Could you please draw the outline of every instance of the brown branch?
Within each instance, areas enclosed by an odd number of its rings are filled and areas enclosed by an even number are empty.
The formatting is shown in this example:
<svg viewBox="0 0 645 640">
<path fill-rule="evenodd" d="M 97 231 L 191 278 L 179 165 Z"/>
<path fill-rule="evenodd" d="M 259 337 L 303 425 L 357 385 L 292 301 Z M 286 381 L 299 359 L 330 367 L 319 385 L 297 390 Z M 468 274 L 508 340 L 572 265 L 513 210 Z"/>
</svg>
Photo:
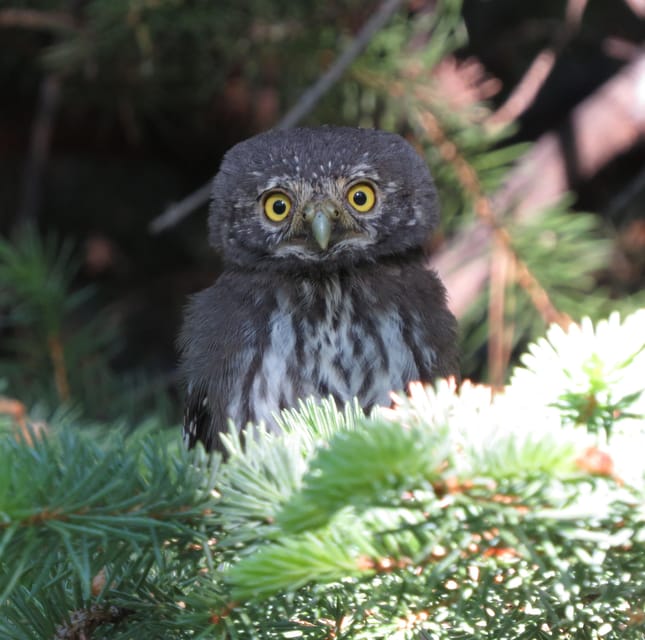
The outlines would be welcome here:
<svg viewBox="0 0 645 640">
<path fill-rule="evenodd" d="M 53 366 L 55 383 L 59 399 L 63 402 L 68 402 L 70 398 L 70 388 L 62 343 L 59 335 L 51 335 L 48 340 L 49 355 Z"/>
<path fill-rule="evenodd" d="M 490 384 L 496 389 L 501 389 L 504 384 L 506 371 L 510 357 L 510 344 L 512 344 L 512 337 L 506 329 L 505 321 L 506 291 L 509 280 L 509 273 L 511 269 L 511 261 L 509 252 L 504 244 L 497 235 L 493 243 L 491 258 L 491 274 L 489 290 L 488 321 L 488 376 Z"/>
<path fill-rule="evenodd" d="M 47 30 L 76 30 L 78 27 L 73 17 L 66 13 L 54 11 L 41 11 L 26 9 L 4 9 L 0 11 L 0 27 L 17 28 L 22 28 L 36 30 L 44 29 Z"/>
<path fill-rule="evenodd" d="M 93 632 L 102 625 L 118 623 L 134 612 L 121 607 L 106 605 L 93 605 L 85 609 L 81 609 L 71 612 L 68 621 L 58 626 L 56 630 L 55 640 L 89 640 L 92 636 Z"/>
<path fill-rule="evenodd" d="M 382 0 L 381 4 L 365 23 L 351 42 L 326 72 L 308 89 L 301 95 L 297 103 L 287 112 L 276 126 L 277 129 L 286 129 L 294 126 L 313 110 L 322 97 L 334 86 L 352 63 L 364 50 L 376 33 L 385 25 L 400 6 L 403 0 Z M 203 205 L 207 203 L 210 196 L 211 182 L 209 181 L 179 202 L 170 206 L 167 210 L 151 221 L 148 228 L 151 233 L 155 234 L 175 225 Z"/>
</svg>

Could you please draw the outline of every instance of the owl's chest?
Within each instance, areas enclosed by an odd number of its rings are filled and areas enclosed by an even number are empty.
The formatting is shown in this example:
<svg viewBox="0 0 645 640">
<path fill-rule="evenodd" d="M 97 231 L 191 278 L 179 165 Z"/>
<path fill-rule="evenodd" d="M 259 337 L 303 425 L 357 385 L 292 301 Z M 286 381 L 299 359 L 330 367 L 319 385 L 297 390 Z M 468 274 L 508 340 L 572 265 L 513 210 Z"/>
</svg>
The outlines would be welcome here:
<svg viewBox="0 0 645 640">
<path fill-rule="evenodd" d="M 343 283 L 335 278 L 315 286 L 303 281 L 296 291 L 277 291 L 275 304 L 269 316 L 265 343 L 255 360 L 257 364 L 249 389 L 249 408 L 252 419 L 271 422 L 271 414 L 296 403 L 298 398 L 332 396 L 342 403 L 357 396 L 362 406 L 368 408 L 378 404 L 389 404 L 389 391 L 404 388 L 410 380 L 418 378 L 419 373 L 411 341 L 422 328 L 414 326 L 415 318 L 405 318 L 395 304 L 377 305 L 363 283 Z M 433 355 L 429 347 L 425 356 L 430 361 Z"/>
</svg>

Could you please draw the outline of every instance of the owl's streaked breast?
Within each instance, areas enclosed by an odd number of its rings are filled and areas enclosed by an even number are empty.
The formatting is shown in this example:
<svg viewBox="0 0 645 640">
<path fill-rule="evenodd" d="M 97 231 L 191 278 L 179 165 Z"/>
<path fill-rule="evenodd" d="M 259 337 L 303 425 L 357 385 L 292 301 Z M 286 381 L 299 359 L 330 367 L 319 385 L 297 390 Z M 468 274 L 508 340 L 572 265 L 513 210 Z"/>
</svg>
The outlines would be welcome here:
<svg viewBox="0 0 645 640">
<path fill-rule="evenodd" d="M 262 349 L 250 345 L 243 351 L 248 375 L 229 402 L 228 413 L 232 417 L 244 416 L 252 422 L 263 421 L 270 425 L 275 414 L 285 407 L 294 406 L 299 398 L 332 396 L 341 404 L 356 397 L 365 409 L 378 404 L 389 404 L 389 391 L 403 389 L 410 380 L 418 379 L 420 366 L 425 370 L 431 369 L 436 355 L 424 340 L 419 316 L 405 314 L 393 304 L 379 309 L 365 282 L 334 274 L 320 280 L 301 280 L 297 286 L 275 291 L 275 307 L 267 319 L 268 337 Z"/>
</svg>

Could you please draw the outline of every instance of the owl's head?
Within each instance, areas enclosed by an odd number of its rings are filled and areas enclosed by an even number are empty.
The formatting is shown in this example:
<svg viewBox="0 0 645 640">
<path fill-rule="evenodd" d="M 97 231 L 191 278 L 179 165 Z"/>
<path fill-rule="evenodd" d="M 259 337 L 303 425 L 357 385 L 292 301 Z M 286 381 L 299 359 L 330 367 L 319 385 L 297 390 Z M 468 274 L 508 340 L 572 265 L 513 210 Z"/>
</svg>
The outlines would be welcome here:
<svg viewBox="0 0 645 640">
<path fill-rule="evenodd" d="M 225 156 L 214 182 L 209 220 L 211 242 L 227 262 L 242 266 L 293 269 L 345 266 L 403 252 L 421 246 L 438 221 L 437 198 L 429 171 L 423 160 L 407 142 L 398 135 L 381 131 L 343 127 L 324 127 L 269 131 L 237 144 Z"/>
</svg>

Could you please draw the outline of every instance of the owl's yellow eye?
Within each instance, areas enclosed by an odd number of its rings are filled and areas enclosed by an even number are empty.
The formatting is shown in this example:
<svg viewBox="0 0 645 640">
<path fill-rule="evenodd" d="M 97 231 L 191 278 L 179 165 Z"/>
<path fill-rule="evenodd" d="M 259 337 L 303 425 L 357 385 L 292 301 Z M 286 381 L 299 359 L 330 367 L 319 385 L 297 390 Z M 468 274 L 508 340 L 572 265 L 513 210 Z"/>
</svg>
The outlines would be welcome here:
<svg viewBox="0 0 645 640">
<path fill-rule="evenodd" d="M 264 200 L 264 213 L 269 220 L 276 222 L 280 222 L 286 219 L 291 209 L 291 199 L 284 193 L 279 191 L 275 191 L 268 194 Z"/>
<path fill-rule="evenodd" d="M 347 194 L 347 200 L 354 209 L 362 213 L 365 213 L 369 211 L 374 207 L 376 200 L 376 195 L 373 187 L 367 183 L 358 183 L 350 188 Z"/>
</svg>

